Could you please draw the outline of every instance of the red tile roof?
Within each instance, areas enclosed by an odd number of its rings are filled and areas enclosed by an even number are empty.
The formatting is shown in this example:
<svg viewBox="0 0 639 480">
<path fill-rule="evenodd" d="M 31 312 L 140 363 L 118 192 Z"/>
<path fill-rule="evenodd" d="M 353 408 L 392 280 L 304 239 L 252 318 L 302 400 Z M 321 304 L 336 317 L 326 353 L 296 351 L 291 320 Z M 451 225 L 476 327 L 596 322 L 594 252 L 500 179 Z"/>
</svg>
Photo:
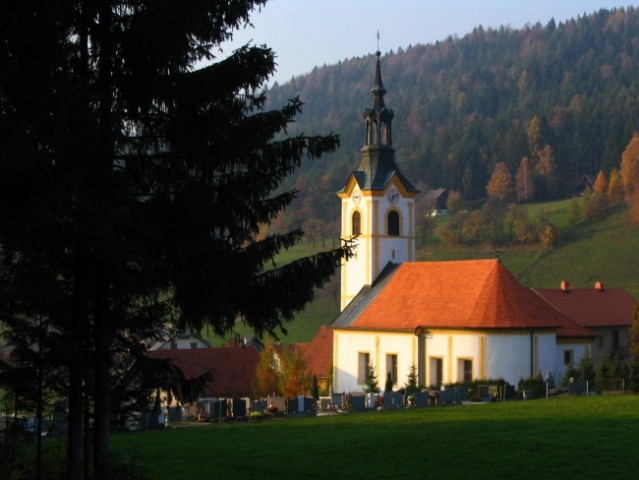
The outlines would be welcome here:
<svg viewBox="0 0 639 480">
<path fill-rule="evenodd" d="M 558 329 L 559 336 L 592 336 L 592 333 L 576 325 L 529 289 L 521 285 L 516 279 L 497 259 L 483 260 L 431 262 L 414 262 L 401 264 L 385 287 L 362 313 L 350 324 L 350 328 L 400 330 L 413 331 L 416 327 L 466 329 L 518 329 L 545 328 Z"/>
<path fill-rule="evenodd" d="M 547 289 L 538 288 L 534 289 L 543 299 L 580 325 L 587 328 L 632 326 L 634 313 L 638 305 L 638 301 L 624 290 L 617 288 L 599 290 L 591 289 L 578 289 L 572 288 L 567 291 L 560 289 Z"/>
<path fill-rule="evenodd" d="M 220 348 L 179 349 L 150 351 L 146 353 L 150 358 L 167 359 L 181 370 L 187 379 L 197 378 L 208 371 L 212 377 L 206 386 L 203 396 L 210 397 L 226 397 L 230 398 L 251 397 L 252 384 L 255 374 L 259 356 L 259 352 L 254 347 L 228 347 Z"/>
<path fill-rule="evenodd" d="M 333 330 L 323 324 L 310 342 L 297 344 L 297 347 L 301 352 L 305 359 L 307 366 L 307 372 L 319 378 L 324 378 L 328 376 L 332 359 L 333 347 Z"/>
</svg>

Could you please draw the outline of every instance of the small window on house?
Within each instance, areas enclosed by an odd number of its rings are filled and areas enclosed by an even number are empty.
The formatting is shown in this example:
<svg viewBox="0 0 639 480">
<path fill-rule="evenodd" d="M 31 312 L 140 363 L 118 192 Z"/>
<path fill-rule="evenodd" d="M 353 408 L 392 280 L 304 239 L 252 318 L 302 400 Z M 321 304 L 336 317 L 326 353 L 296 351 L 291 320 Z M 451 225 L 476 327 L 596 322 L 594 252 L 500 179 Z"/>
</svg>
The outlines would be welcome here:
<svg viewBox="0 0 639 480">
<path fill-rule="evenodd" d="M 190 344 L 190 348 L 192 349 L 196 349 L 197 347 L 197 342 L 191 342 Z"/>
<path fill-rule="evenodd" d="M 352 234 L 353 236 L 360 235 L 361 233 L 361 217 L 360 213 L 357 211 L 353 213 L 352 218 Z"/>
<path fill-rule="evenodd" d="M 388 235 L 391 236 L 399 236 L 400 232 L 400 219 L 398 211 L 393 210 L 388 213 L 387 221 Z"/>
<path fill-rule="evenodd" d="M 458 379 L 467 384 L 473 382 L 473 361 L 468 359 L 459 359 L 459 374 Z"/>
<path fill-rule="evenodd" d="M 564 350 L 564 365 L 566 366 L 570 365 L 574 365 L 574 351 L 572 350 Z"/>
<path fill-rule="evenodd" d="M 358 384 L 362 385 L 366 384 L 367 373 L 370 366 L 370 354 L 367 352 L 359 352 L 358 357 Z"/>
<path fill-rule="evenodd" d="M 430 384 L 436 387 L 442 385 L 443 381 L 443 362 L 442 358 L 430 357 Z"/>
<path fill-rule="evenodd" d="M 397 363 L 397 354 L 386 354 L 386 366 L 387 378 L 390 373 L 391 380 L 393 385 L 397 385 L 397 377 L 398 371 L 397 373 L 398 368 Z"/>
<path fill-rule="evenodd" d="M 171 342 L 170 347 L 170 349 L 177 349 L 178 347 L 177 343 L 175 342 Z"/>
</svg>

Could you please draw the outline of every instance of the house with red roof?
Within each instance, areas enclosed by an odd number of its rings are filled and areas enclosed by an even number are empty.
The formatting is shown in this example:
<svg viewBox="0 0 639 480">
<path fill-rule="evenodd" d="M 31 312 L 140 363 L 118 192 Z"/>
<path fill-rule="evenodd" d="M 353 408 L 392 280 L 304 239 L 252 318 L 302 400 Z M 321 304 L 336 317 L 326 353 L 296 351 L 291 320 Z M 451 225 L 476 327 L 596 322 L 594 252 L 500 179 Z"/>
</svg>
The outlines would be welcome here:
<svg viewBox="0 0 639 480">
<path fill-rule="evenodd" d="M 576 360 L 589 355 L 594 333 L 576 323 L 519 282 L 497 259 L 486 260 L 423 262 L 389 264 L 373 285 L 364 287 L 332 323 L 334 334 L 334 391 L 360 391 L 365 384 L 367 366 L 372 365 L 379 380 L 390 375 L 396 388 L 405 385 L 411 365 L 417 366 L 419 385 L 428 386 L 470 382 L 477 379 L 504 379 L 515 386 L 520 379 L 542 374 L 560 378 L 565 369 L 561 352 L 569 348 Z"/>
<path fill-rule="evenodd" d="M 149 358 L 166 360 L 181 370 L 186 380 L 194 380 L 206 374 L 209 378 L 199 398 L 253 398 L 252 391 L 261 349 L 249 342 L 216 348 L 207 346 L 198 348 L 165 348 L 146 351 Z M 291 346 L 298 349 L 306 363 L 308 377 L 317 376 L 319 388 L 327 389 L 332 359 L 333 333 L 327 326 L 322 326 L 309 343 L 299 343 Z M 275 352 L 280 352 L 286 346 L 278 345 Z"/>
<path fill-rule="evenodd" d="M 207 373 L 210 377 L 201 396 L 211 398 L 252 398 L 252 384 L 254 379 L 260 351 L 253 347 L 222 347 L 218 348 L 171 349 L 148 351 L 147 354 L 149 358 L 167 360 L 182 371 L 186 380 L 194 380 Z"/>
<path fill-rule="evenodd" d="M 300 343 L 296 344 L 306 363 L 308 377 L 316 377 L 318 381 L 318 386 L 320 390 L 328 391 L 332 364 L 333 332 L 328 326 L 324 325 L 319 328 L 310 343 Z"/>
<path fill-rule="evenodd" d="M 535 288 L 534 292 L 559 311 L 581 326 L 590 330 L 595 333 L 596 337 L 591 349 L 592 360 L 596 365 L 602 358 L 610 358 L 617 355 L 622 359 L 629 358 L 630 331 L 638 301 L 623 289 L 619 288 L 604 288 L 603 282 L 597 281 L 592 288 L 572 288 L 567 281 L 562 281 L 559 289 Z M 568 349 L 563 349 L 564 363 L 573 363 L 574 352 Z"/>
<path fill-rule="evenodd" d="M 333 332 L 333 391 L 360 391 L 365 385 L 367 370 L 372 367 L 381 385 L 389 376 L 397 389 L 405 384 L 411 367 L 416 366 L 420 386 L 434 386 L 483 379 L 503 379 L 514 385 L 521 379 L 539 374 L 560 377 L 565 370 L 565 351 L 569 350 L 575 363 L 590 355 L 593 339 L 597 336 L 590 328 L 551 304 L 535 291 L 525 287 L 496 259 L 464 261 L 415 262 L 415 198 L 418 193 L 396 164 L 391 132 L 393 112 L 385 105 L 379 52 L 377 52 L 372 108 L 364 111 L 366 133 L 359 164 L 338 194 L 342 206 L 341 238 L 356 242 L 355 256 L 344 262 L 341 269 L 341 312 L 330 326 Z"/>
</svg>

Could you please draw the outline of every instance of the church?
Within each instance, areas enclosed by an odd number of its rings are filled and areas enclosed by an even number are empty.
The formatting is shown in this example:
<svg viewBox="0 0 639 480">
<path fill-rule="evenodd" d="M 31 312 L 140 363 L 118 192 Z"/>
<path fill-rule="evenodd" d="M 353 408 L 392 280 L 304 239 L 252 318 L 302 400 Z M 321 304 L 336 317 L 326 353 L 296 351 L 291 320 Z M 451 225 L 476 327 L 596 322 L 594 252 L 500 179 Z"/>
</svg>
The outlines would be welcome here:
<svg viewBox="0 0 639 480">
<path fill-rule="evenodd" d="M 346 261 L 341 267 L 341 312 L 330 325 L 333 332 L 332 387 L 334 392 L 361 391 L 365 384 L 368 369 L 372 368 L 381 386 L 389 376 L 396 390 L 405 384 L 411 368 L 415 366 L 420 386 L 435 386 L 485 379 L 504 379 L 514 386 L 523 378 L 550 374 L 559 379 L 568 365 L 566 359 L 578 365 L 582 357 L 591 355 L 591 347 L 595 334 L 558 310 L 533 290 L 523 286 L 497 259 L 461 261 L 415 262 L 415 198 L 420 193 L 397 166 L 392 140 L 393 111 L 385 105 L 379 50 L 376 57 L 372 107 L 364 111 L 366 134 L 357 169 L 351 173 L 342 190 L 337 193 L 341 201 L 341 237 L 346 240 L 354 238 L 357 246 L 354 257 Z"/>
</svg>

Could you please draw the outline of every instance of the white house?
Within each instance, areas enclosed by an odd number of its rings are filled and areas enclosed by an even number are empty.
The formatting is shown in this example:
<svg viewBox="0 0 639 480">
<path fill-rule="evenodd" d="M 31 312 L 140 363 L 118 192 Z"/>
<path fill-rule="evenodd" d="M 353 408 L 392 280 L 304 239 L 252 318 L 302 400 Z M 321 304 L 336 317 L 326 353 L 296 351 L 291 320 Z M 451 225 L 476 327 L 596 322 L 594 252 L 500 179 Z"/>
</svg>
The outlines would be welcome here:
<svg viewBox="0 0 639 480">
<path fill-rule="evenodd" d="M 431 386 L 481 379 L 503 379 L 514 385 L 522 378 L 551 373 L 556 377 L 564 372 L 565 351 L 569 349 L 575 364 L 585 355 L 589 355 L 594 333 L 578 325 L 531 290 L 522 286 L 498 260 L 435 262 L 415 262 L 415 198 L 419 192 L 401 172 L 396 164 L 391 133 L 393 113 L 384 103 L 385 89 L 381 80 L 380 55 L 377 51 L 373 108 L 365 110 L 366 140 L 360 154 L 360 163 L 338 195 L 342 203 L 342 238 L 357 238 L 358 244 L 355 257 L 345 262 L 341 270 L 341 313 L 330 325 L 333 331 L 333 391 L 360 391 L 364 385 L 367 366 L 373 366 L 381 386 L 389 374 L 397 388 L 405 383 L 412 365 L 416 366 L 420 385 Z"/>
<path fill-rule="evenodd" d="M 569 350 L 577 361 L 589 354 L 594 333 L 579 326 L 550 305 L 529 288 L 522 286 L 497 259 L 484 260 L 428 262 L 409 262 L 401 264 L 389 264 L 373 284 L 364 288 L 331 324 L 334 332 L 333 379 L 335 391 L 360 391 L 364 385 L 367 365 L 372 365 L 381 384 L 389 373 L 397 389 L 405 384 L 411 365 L 416 365 L 420 384 L 426 386 L 468 382 L 478 379 L 504 379 L 515 386 L 521 378 L 550 373 L 559 379 L 565 370 L 563 350 Z"/>
</svg>

